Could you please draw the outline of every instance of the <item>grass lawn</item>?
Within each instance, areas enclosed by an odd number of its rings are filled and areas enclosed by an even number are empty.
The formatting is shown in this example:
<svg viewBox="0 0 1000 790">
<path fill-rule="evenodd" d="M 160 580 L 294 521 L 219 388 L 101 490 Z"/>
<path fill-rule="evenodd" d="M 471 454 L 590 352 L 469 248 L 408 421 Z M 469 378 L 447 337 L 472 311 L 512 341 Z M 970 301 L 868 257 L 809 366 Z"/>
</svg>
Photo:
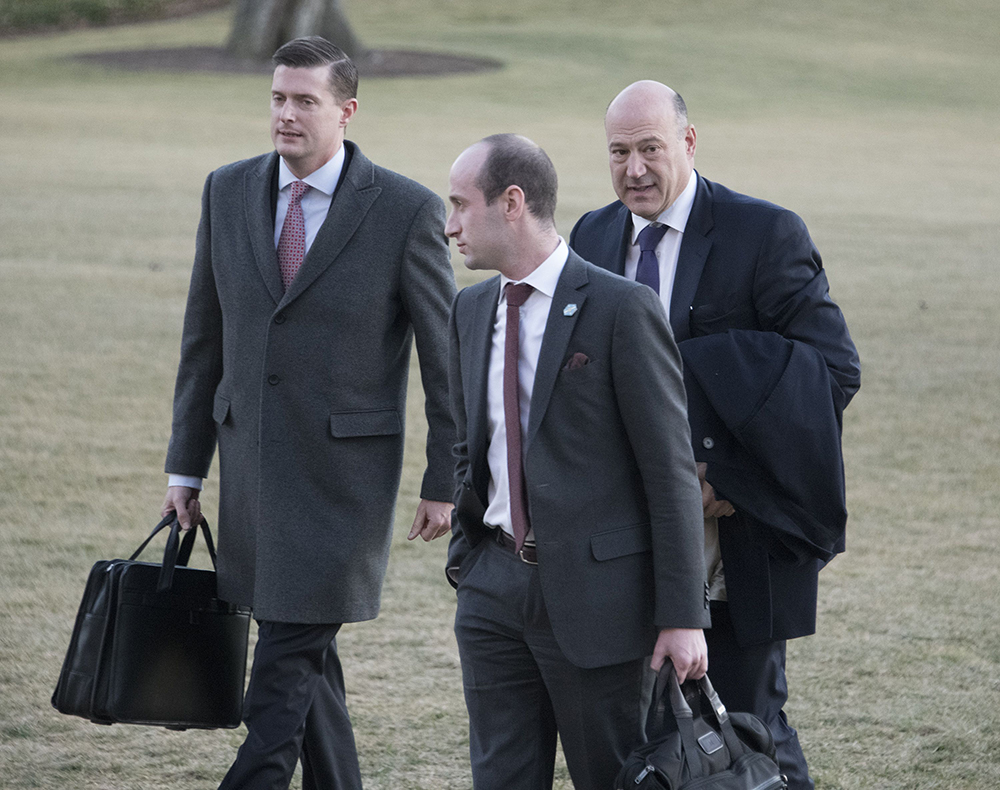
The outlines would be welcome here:
<svg viewBox="0 0 1000 790">
<path fill-rule="evenodd" d="M 975 790 L 1000 786 L 1000 579 L 996 560 L 1000 526 L 1000 134 L 1000 17 L 986 0 L 845 0 L 807 5 L 784 0 L 745 2 L 486 0 L 347 0 L 346 5 L 366 45 L 500 57 L 507 68 L 478 75 L 365 81 L 350 135 L 371 158 L 445 193 L 449 163 L 472 141 L 499 130 L 525 133 L 548 150 L 561 176 L 559 228 L 565 236 L 580 213 L 613 200 L 604 151 L 602 110 L 619 89 L 636 78 L 659 78 L 683 92 L 699 134 L 698 169 L 709 178 L 795 209 L 808 223 L 862 356 L 863 386 L 844 420 L 850 519 L 848 550 L 822 574 L 819 633 L 789 645 L 790 715 L 798 729 L 820 790 L 871 788 Z M 142 727 L 99 727 L 56 713 L 48 706 L 89 566 L 97 559 L 128 555 L 157 520 L 183 309 L 204 176 L 214 167 L 268 150 L 268 77 L 114 72 L 68 61 L 68 55 L 111 49 L 219 44 L 226 38 L 231 10 L 161 22 L 0 40 L 0 574 L 0 788 L 210 788 L 216 786 L 242 738 L 242 730 L 177 733 Z M 367 788 L 469 788 L 466 719 L 451 621 L 455 598 L 442 576 L 445 542 L 415 545 L 404 540 L 416 501 L 424 436 L 418 377 L 413 379 L 395 544 L 379 620 L 344 628 L 340 642 Z M 205 496 L 211 521 L 216 500 L 214 478 Z M 459 283 L 473 282 L 455 254 Z M 556 787 L 571 787 L 562 767 Z"/>
</svg>

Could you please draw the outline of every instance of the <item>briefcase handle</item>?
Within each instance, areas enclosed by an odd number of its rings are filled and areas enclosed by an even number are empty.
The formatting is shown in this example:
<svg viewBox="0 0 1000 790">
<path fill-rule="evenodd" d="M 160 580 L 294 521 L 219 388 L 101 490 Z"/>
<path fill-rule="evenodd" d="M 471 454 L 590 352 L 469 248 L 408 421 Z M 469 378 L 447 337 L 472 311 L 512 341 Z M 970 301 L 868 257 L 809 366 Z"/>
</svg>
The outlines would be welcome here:
<svg viewBox="0 0 1000 790">
<path fill-rule="evenodd" d="M 157 592 L 168 592 L 172 584 L 175 565 L 186 566 L 190 558 L 198 529 L 189 529 L 181 541 L 180 536 L 180 526 L 175 513 L 171 512 L 155 526 L 150 534 L 128 559 L 133 562 L 164 527 L 170 526 L 170 532 L 164 552 L 164 556 L 157 587 Z M 207 520 L 203 516 L 199 523 L 214 569 L 217 562 L 215 546 Z"/>
</svg>

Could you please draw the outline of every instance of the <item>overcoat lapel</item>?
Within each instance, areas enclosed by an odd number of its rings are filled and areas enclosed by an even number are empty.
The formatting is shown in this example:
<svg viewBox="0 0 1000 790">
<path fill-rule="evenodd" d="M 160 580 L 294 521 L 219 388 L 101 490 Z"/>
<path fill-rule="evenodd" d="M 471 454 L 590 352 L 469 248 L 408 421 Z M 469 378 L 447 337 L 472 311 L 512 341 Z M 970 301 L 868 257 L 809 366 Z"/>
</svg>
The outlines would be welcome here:
<svg viewBox="0 0 1000 790">
<path fill-rule="evenodd" d="M 610 231 L 602 237 L 608 248 L 602 252 L 602 260 L 614 260 L 615 267 L 611 270 L 620 276 L 624 276 L 627 250 L 631 242 L 632 225 L 630 211 L 624 204 L 620 204 L 618 212 L 614 219 Z"/>
<path fill-rule="evenodd" d="M 258 269 L 265 284 L 276 305 L 280 302 L 284 295 L 280 276 L 276 250 L 274 243 L 274 218 L 271 201 L 271 185 L 278 162 L 278 155 L 274 153 L 269 157 L 264 158 L 258 167 L 248 172 L 244 182 L 245 187 L 244 200 L 248 233 Z"/>
<path fill-rule="evenodd" d="M 534 380 L 525 445 L 529 447 L 538 429 L 548 405 L 560 367 L 565 357 L 569 341 L 586 299 L 585 293 L 579 290 L 589 282 L 584 261 L 572 251 L 557 284 L 543 338 Z M 575 309 L 567 310 L 569 305 L 575 305 Z"/>
<path fill-rule="evenodd" d="M 469 329 L 466 344 L 468 350 L 463 353 L 462 367 L 470 372 L 468 378 L 464 383 L 466 398 L 468 452 L 474 477 L 472 482 L 482 502 L 488 502 L 489 470 L 486 455 L 489 439 L 487 386 L 492 343 L 492 334 L 498 307 L 500 277 L 495 277 L 476 296 L 472 311 L 472 325 Z"/>
<path fill-rule="evenodd" d="M 696 195 L 681 242 L 670 304 L 670 322 L 675 341 L 679 342 L 690 337 L 690 313 L 705 263 L 712 244 L 707 235 L 713 227 L 711 194 L 705 181 L 698 175 Z"/>
<path fill-rule="evenodd" d="M 334 261 L 355 233 L 381 191 L 374 183 L 374 164 L 353 146 L 347 172 L 332 201 L 328 214 L 291 285 L 282 300 L 282 307 L 292 301 L 315 281 Z M 343 145 L 354 145 L 346 141 Z"/>
</svg>

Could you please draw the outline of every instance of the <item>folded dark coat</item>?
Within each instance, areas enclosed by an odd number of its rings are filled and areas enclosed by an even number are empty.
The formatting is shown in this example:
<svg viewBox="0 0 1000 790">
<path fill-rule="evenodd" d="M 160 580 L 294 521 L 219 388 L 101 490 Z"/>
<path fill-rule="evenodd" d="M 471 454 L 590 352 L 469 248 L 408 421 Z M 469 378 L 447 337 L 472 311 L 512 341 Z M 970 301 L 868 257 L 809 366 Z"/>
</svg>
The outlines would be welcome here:
<svg viewBox="0 0 1000 790">
<path fill-rule="evenodd" d="M 736 517 L 720 519 L 720 542 L 731 609 L 746 609 L 744 617 L 736 618 L 745 641 L 756 641 L 766 633 L 771 638 L 788 638 L 815 630 L 815 595 L 801 595 L 804 586 L 815 590 L 817 570 L 843 549 L 847 518 L 841 439 L 841 410 L 835 398 L 836 388 L 822 354 L 807 343 L 791 340 L 772 332 L 733 330 L 689 339 L 679 344 L 685 366 L 689 416 L 696 459 L 708 463 L 708 478 L 719 498 L 729 500 L 738 512 Z M 800 595 L 780 596 L 779 588 L 796 589 Z"/>
</svg>

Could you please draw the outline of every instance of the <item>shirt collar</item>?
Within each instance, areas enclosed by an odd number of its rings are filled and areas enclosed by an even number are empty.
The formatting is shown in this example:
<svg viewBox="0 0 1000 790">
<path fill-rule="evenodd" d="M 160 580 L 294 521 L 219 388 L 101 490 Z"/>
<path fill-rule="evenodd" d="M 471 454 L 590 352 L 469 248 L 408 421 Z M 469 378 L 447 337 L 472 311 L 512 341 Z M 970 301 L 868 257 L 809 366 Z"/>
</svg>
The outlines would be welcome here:
<svg viewBox="0 0 1000 790">
<path fill-rule="evenodd" d="M 639 233 L 654 222 L 673 228 L 683 233 L 692 209 L 697 189 L 697 174 L 693 169 L 685 188 L 675 201 L 669 206 L 653 221 L 632 214 L 632 232 L 631 243 L 636 244 Z"/>
<path fill-rule="evenodd" d="M 303 179 L 298 179 L 289 169 L 284 159 L 280 157 L 278 180 L 279 192 L 296 180 L 302 180 L 311 187 L 329 196 L 334 195 L 345 161 L 345 148 L 342 144 L 335 155 L 325 164 Z"/>
<path fill-rule="evenodd" d="M 505 287 L 508 283 L 517 282 L 528 284 L 548 297 L 553 298 L 560 277 L 568 259 L 569 249 L 564 240 L 561 236 L 556 249 L 534 270 L 520 281 L 514 281 L 501 274 L 500 295 L 499 299 L 502 304 L 505 299 Z"/>
</svg>

